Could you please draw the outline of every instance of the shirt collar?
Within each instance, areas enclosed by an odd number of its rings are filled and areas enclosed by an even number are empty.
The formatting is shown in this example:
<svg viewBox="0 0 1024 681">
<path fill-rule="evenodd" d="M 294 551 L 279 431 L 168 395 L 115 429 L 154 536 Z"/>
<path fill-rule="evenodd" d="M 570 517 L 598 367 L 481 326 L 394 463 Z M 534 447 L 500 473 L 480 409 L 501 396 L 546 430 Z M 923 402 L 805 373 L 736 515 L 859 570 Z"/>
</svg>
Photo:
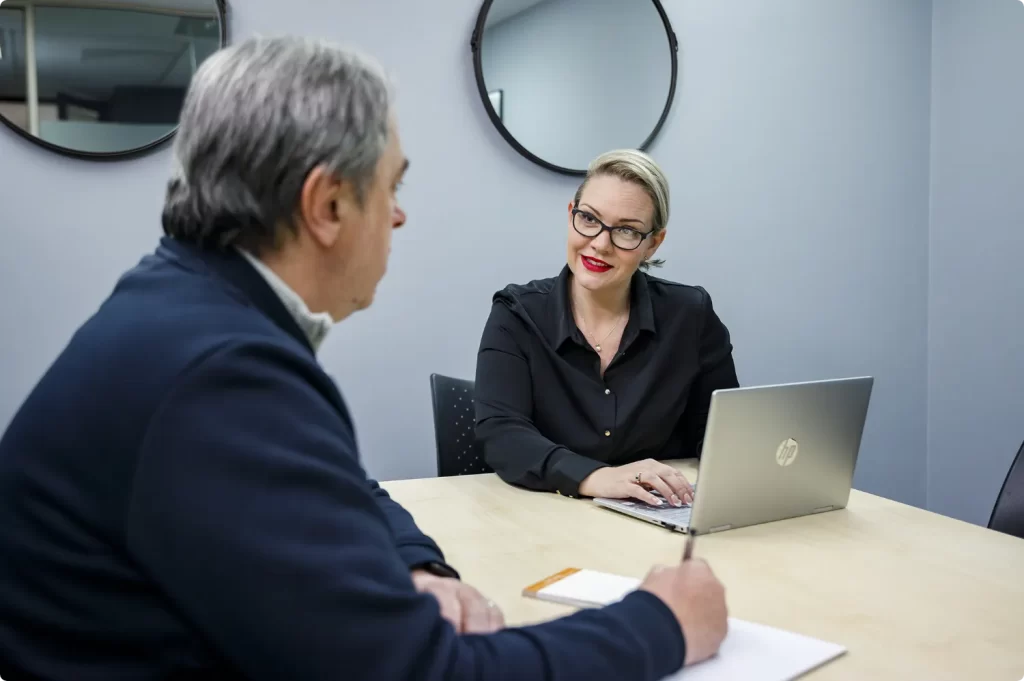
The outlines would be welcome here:
<svg viewBox="0 0 1024 681">
<path fill-rule="evenodd" d="M 306 336 L 313 350 L 317 351 L 335 322 L 328 313 L 314 313 L 310 311 L 304 300 L 263 262 L 243 249 L 238 249 L 241 254 L 262 277 L 279 298 L 284 306 L 294 319 L 296 323 Z"/>
<path fill-rule="evenodd" d="M 555 297 L 554 311 L 555 315 L 555 347 L 560 348 L 568 339 L 583 345 L 587 344 L 576 324 L 573 314 L 570 296 L 572 277 L 571 269 L 566 264 L 556 281 L 554 289 Z M 623 335 L 624 345 L 632 340 L 632 336 L 640 331 L 657 332 L 647 275 L 639 270 L 632 277 L 630 285 L 630 317 Z"/>
</svg>

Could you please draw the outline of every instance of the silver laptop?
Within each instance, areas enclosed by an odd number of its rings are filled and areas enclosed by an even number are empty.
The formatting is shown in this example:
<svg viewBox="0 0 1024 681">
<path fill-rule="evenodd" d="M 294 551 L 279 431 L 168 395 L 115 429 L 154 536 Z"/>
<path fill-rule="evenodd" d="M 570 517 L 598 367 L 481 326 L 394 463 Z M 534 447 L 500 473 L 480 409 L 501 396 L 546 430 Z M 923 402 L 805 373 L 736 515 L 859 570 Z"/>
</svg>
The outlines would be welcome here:
<svg viewBox="0 0 1024 681">
<path fill-rule="evenodd" d="M 873 384 L 872 376 L 722 390 L 713 392 L 698 475 L 699 491 L 695 490 L 693 507 L 652 506 L 636 500 L 594 499 L 597 505 L 681 532 L 703 534 L 845 508 L 849 498 Z"/>
</svg>

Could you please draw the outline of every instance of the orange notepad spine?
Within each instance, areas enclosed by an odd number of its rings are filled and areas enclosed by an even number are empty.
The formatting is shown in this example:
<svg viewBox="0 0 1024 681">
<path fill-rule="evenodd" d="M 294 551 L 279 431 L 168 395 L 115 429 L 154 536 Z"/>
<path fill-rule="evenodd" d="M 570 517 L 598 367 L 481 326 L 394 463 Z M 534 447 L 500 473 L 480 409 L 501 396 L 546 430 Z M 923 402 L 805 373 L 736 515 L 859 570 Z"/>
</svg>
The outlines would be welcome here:
<svg viewBox="0 0 1024 681">
<path fill-rule="evenodd" d="M 523 592 L 524 596 L 536 598 L 540 591 L 568 577 L 580 572 L 580 568 L 568 568 L 561 571 L 525 588 Z"/>
</svg>

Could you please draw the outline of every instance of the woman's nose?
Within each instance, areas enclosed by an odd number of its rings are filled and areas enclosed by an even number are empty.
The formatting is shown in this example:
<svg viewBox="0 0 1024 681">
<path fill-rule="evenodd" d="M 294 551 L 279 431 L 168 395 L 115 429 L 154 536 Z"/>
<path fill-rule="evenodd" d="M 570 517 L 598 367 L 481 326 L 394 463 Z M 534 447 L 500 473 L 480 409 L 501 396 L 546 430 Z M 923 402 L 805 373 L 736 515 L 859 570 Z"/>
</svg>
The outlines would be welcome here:
<svg viewBox="0 0 1024 681">
<path fill-rule="evenodd" d="M 602 230 L 599 234 L 592 239 L 592 245 L 597 249 L 601 251 L 607 251 L 614 246 L 611 242 L 610 233 L 606 230 Z"/>
</svg>

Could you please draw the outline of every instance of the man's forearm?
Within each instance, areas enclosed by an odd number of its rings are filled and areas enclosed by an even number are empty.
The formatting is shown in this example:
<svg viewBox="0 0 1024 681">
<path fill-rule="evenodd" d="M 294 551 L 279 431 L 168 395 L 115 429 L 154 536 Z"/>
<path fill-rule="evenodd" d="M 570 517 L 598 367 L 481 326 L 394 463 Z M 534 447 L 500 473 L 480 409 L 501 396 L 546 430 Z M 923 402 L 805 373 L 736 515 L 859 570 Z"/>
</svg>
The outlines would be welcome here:
<svg viewBox="0 0 1024 681">
<path fill-rule="evenodd" d="M 437 575 L 458 578 L 458 573 L 446 563 L 443 553 L 436 543 L 419 529 L 411 515 L 397 502 L 374 480 L 369 480 L 371 491 L 380 508 L 384 512 L 395 539 L 395 544 L 400 554 L 410 569 L 423 569 Z"/>
</svg>

